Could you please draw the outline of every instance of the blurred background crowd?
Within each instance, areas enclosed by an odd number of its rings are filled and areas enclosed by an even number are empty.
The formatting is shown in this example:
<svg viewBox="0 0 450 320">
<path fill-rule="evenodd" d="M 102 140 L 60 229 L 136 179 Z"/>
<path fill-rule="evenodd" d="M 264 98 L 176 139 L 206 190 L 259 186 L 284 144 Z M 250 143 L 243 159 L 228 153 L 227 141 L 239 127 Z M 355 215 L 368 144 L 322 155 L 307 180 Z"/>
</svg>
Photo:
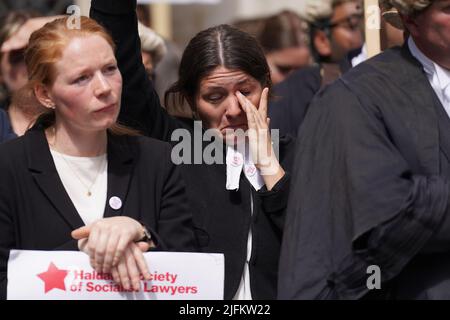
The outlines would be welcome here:
<svg viewBox="0 0 450 320">
<path fill-rule="evenodd" d="M 177 72 L 181 54 L 189 39 L 199 31 L 211 26 L 223 23 L 230 24 L 253 35 L 259 42 L 266 54 L 271 70 L 272 81 L 276 84 L 283 82 L 294 71 L 305 67 L 320 66 L 318 69 L 320 81 L 308 80 L 313 94 L 324 84 L 330 83 L 351 67 L 365 59 L 364 34 L 364 6 L 362 0 L 221 0 L 171 1 L 150 1 L 141 0 L 137 11 L 141 22 L 140 30 L 143 61 L 149 74 L 153 78 L 157 92 L 162 99 L 167 88 L 177 80 Z M 5 0 L 0 3 L 0 45 L 15 34 L 21 25 L 32 17 L 43 16 L 67 13 L 70 5 L 77 5 L 82 15 L 89 15 L 90 0 Z M 22 49 L 2 55 L 0 74 L 0 103 L 3 109 L 7 109 L 11 104 L 12 92 L 23 86 L 27 78 Z M 381 47 L 385 48 L 403 43 L 403 32 L 381 21 Z M 20 133 L 20 118 L 28 118 L 22 110 L 16 115 L 12 107 L 10 115 L 14 129 Z M 191 117 L 189 108 L 168 105 L 169 112 L 178 116 Z M 285 122 L 281 127 L 276 121 L 286 122 L 276 114 L 271 115 L 276 125 L 290 131 Z M 295 134 L 296 125 L 291 133 Z M 27 104 L 22 100 L 21 105 Z"/>
</svg>

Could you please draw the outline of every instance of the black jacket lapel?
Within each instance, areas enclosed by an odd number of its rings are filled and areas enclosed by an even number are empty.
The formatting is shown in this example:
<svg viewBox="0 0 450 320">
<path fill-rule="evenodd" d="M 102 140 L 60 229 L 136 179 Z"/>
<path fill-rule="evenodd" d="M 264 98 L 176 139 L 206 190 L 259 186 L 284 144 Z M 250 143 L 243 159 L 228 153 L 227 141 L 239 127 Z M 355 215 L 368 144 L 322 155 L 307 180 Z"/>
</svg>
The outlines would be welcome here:
<svg viewBox="0 0 450 320">
<path fill-rule="evenodd" d="M 134 153 L 136 150 L 130 143 L 131 139 L 129 139 L 125 136 L 116 136 L 109 134 L 108 137 L 108 180 L 106 205 L 104 214 L 104 218 L 109 217 L 123 215 L 123 205 L 125 202 L 129 190 L 131 178 L 134 166 Z"/>
<path fill-rule="evenodd" d="M 413 105 L 415 106 L 416 119 L 418 124 L 417 131 L 417 137 L 419 144 L 418 154 L 422 172 L 429 174 L 438 174 L 440 169 L 439 162 L 439 152 L 440 144 L 438 119 L 439 115 L 436 110 L 443 108 L 439 100 L 430 83 L 421 63 L 412 55 L 406 42 L 402 49 L 405 64 L 398 66 L 404 69 L 408 74 L 407 78 L 409 83 L 405 86 L 408 90 L 407 94 L 411 95 L 414 101 Z"/>
<path fill-rule="evenodd" d="M 36 182 L 39 187 L 58 212 L 65 220 L 69 224 L 72 229 L 76 229 L 84 225 L 82 220 L 75 208 L 62 183 L 58 174 L 43 130 L 38 129 L 34 129 L 25 134 L 25 145 L 28 163 L 28 167 Z"/>
</svg>

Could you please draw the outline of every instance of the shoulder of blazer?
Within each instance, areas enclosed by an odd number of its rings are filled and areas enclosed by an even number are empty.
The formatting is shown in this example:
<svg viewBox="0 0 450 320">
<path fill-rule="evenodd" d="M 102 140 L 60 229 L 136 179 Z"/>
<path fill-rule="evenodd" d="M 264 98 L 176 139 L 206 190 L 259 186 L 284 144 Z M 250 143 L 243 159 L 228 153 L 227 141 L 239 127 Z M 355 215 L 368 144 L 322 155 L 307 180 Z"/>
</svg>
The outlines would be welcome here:
<svg viewBox="0 0 450 320">
<path fill-rule="evenodd" d="M 24 146 L 25 138 L 23 137 L 20 137 L 4 142 L 3 141 L 0 145 L 0 163 L 4 163 L 10 161 L 19 161 L 25 159 L 25 151 Z"/>
<path fill-rule="evenodd" d="M 136 160 L 141 159 L 145 161 L 165 161 L 168 153 L 170 154 L 171 146 L 169 143 L 144 136 L 119 136 L 110 134 L 108 137 L 109 140 L 108 145 L 109 152 L 113 153 L 124 161 L 130 158 L 136 158 Z"/>
</svg>

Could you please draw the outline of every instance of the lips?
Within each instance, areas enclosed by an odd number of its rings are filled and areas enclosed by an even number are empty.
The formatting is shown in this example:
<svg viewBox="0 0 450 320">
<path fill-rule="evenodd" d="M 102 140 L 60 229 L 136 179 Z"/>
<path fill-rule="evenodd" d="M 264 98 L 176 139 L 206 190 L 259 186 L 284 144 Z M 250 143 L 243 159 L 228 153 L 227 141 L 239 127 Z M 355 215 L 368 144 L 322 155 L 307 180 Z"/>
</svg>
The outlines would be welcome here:
<svg viewBox="0 0 450 320">
<path fill-rule="evenodd" d="M 95 113 L 105 112 L 109 112 L 115 109 L 116 105 L 117 104 L 111 104 L 107 106 L 106 106 L 103 108 L 96 110 Z"/>
</svg>

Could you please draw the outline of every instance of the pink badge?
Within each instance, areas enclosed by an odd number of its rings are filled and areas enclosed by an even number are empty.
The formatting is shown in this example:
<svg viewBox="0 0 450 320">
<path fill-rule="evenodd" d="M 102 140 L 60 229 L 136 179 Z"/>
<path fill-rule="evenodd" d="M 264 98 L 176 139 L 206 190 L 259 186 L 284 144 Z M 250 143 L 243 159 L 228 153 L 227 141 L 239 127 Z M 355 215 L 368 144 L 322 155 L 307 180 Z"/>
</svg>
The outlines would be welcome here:
<svg viewBox="0 0 450 320">
<path fill-rule="evenodd" d="M 257 171 L 256 167 L 254 165 L 250 165 L 252 166 L 247 167 L 246 172 L 247 176 L 251 177 L 255 175 Z"/>
<path fill-rule="evenodd" d="M 234 155 L 231 163 L 233 166 L 237 167 L 241 165 L 242 165 L 242 158 L 238 155 Z"/>
</svg>

